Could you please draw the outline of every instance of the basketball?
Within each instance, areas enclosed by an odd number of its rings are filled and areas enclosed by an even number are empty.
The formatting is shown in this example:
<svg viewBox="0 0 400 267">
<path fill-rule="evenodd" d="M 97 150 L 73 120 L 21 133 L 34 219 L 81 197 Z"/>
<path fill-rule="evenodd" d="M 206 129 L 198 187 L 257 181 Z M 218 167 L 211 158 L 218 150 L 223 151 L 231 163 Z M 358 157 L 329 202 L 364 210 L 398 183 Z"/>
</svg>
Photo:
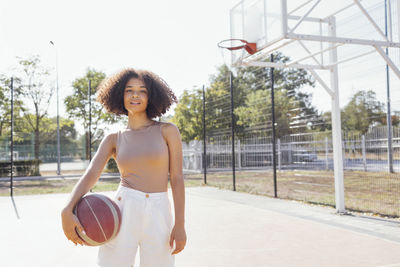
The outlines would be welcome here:
<svg viewBox="0 0 400 267">
<path fill-rule="evenodd" d="M 76 228 L 77 235 L 84 241 L 84 243 L 89 246 L 98 246 L 106 243 L 114 238 L 119 232 L 121 221 L 121 213 L 119 208 L 115 202 L 105 195 L 99 194 L 90 194 L 81 198 L 74 209 L 74 213 L 78 218 L 86 234 L 84 234 Z"/>
</svg>

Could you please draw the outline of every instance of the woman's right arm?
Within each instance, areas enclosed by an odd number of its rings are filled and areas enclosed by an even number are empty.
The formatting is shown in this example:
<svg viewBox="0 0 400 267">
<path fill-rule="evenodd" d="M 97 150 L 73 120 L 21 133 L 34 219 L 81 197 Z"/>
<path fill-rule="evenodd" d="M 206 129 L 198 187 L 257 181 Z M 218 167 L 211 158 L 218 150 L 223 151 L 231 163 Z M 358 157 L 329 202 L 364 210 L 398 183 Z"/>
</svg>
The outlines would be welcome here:
<svg viewBox="0 0 400 267">
<path fill-rule="evenodd" d="M 81 231 L 83 231 L 83 229 L 77 218 L 73 213 L 73 210 L 78 201 L 93 187 L 98 180 L 106 164 L 113 153 L 116 141 L 116 133 L 110 134 L 103 138 L 97 151 L 94 157 L 90 163 L 87 169 L 81 178 L 76 184 L 73 189 L 69 199 L 66 205 L 63 209 L 61 214 L 62 218 L 62 224 L 64 232 L 68 240 L 70 240 L 74 243 L 83 245 L 83 241 L 79 238 L 74 229 L 77 228 Z"/>
</svg>

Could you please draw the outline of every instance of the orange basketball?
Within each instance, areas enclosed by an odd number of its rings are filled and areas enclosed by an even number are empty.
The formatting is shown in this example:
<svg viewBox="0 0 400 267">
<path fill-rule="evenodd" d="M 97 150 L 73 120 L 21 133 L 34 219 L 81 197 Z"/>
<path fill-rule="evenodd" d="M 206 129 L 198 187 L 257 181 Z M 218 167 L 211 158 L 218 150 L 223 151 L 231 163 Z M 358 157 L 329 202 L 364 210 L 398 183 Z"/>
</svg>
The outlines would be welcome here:
<svg viewBox="0 0 400 267">
<path fill-rule="evenodd" d="M 99 246 L 111 240 L 118 234 L 121 223 L 121 213 L 119 208 L 115 202 L 105 195 L 99 194 L 90 194 L 81 198 L 74 209 L 74 213 L 78 218 L 86 234 L 84 234 L 76 228 L 76 232 L 86 245 L 91 246 Z"/>
</svg>

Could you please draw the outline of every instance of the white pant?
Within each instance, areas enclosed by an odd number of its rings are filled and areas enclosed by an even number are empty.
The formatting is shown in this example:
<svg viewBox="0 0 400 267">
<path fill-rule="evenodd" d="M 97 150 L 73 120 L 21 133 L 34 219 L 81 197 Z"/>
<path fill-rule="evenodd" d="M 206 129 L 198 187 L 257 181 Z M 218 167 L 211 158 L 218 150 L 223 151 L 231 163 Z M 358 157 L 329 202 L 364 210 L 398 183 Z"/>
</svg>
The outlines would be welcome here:
<svg viewBox="0 0 400 267">
<path fill-rule="evenodd" d="M 114 239 L 99 247 L 98 258 L 98 265 L 104 267 L 129 267 L 133 266 L 138 246 L 140 246 L 140 267 L 173 267 L 175 262 L 175 256 L 171 254 L 173 250 L 169 245 L 169 240 L 173 225 L 173 221 L 170 203 L 167 192 L 151 193 L 146 193 L 126 187 L 120 185 L 115 195 L 114 200 L 119 206 L 121 211 L 122 219 L 120 231 Z"/>
</svg>

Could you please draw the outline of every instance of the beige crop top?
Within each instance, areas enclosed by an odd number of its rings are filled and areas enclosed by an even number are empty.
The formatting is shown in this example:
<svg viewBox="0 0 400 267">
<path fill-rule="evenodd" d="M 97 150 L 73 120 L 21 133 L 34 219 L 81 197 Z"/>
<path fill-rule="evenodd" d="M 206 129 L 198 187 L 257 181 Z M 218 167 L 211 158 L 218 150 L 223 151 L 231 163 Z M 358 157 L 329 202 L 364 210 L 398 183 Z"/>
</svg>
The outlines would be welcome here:
<svg viewBox="0 0 400 267">
<path fill-rule="evenodd" d="M 143 129 L 136 130 L 132 129 L 125 129 L 117 132 L 116 151 L 115 155 L 116 161 L 121 177 L 121 185 L 139 190 L 147 188 L 167 188 L 169 168 L 169 156 L 168 147 L 162 135 L 161 128 L 162 123 L 155 121 L 155 123 Z"/>
</svg>

